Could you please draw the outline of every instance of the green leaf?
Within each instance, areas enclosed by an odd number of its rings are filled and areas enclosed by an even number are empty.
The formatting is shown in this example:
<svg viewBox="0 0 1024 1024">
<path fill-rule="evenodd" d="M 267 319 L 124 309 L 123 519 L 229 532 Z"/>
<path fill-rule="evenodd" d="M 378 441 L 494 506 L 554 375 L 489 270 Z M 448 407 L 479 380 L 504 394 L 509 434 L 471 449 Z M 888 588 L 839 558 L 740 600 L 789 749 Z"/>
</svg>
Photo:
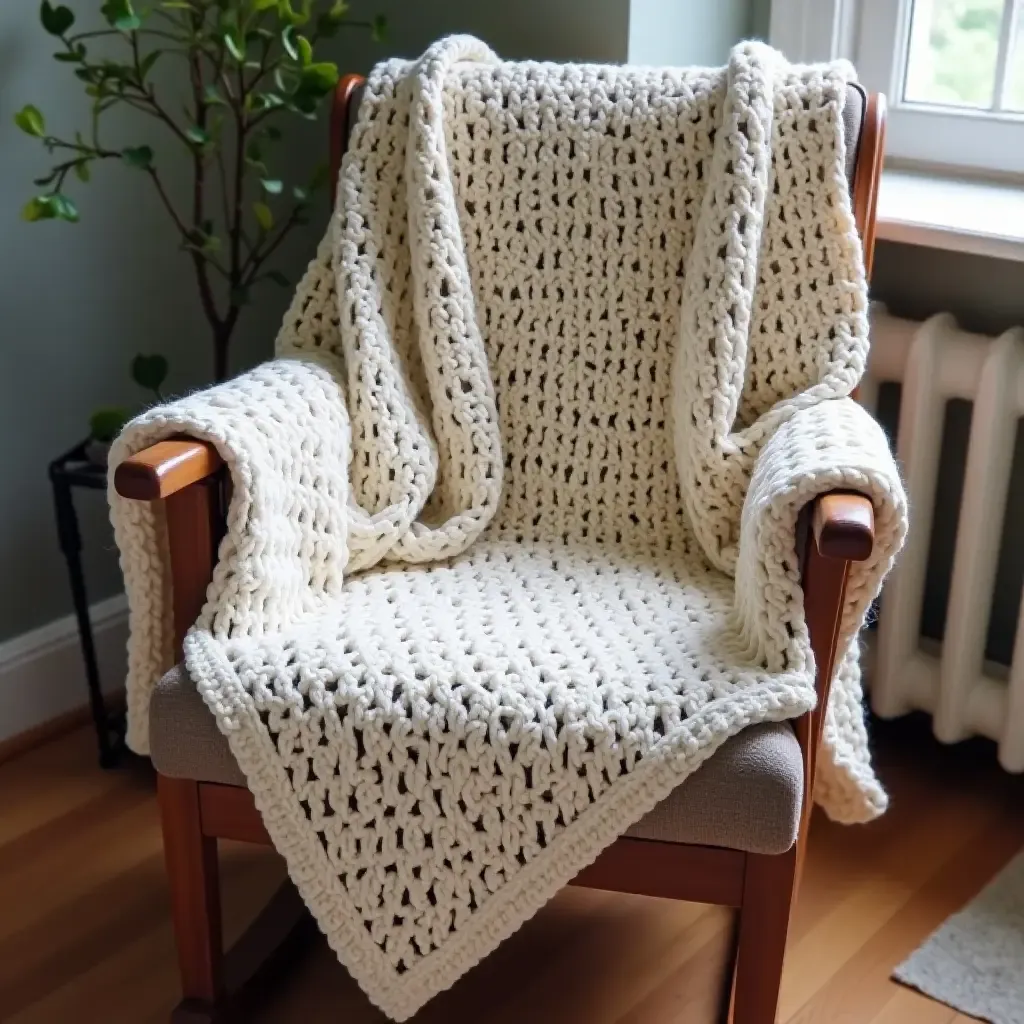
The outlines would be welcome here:
<svg viewBox="0 0 1024 1024">
<path fill-rule="evenodd" d="M 163 50 L 154 50 L 143 58 L 140 63 L 140 78 L 144 80 L 162 54 Z"/>
<path fill-rule="evenodd" d="M 303 79 L 315 78 L 320 85 L 328 92 L 334 89 L 339 79 L 339 73 L 337 65 L 332 62 L 322 62 L 312 64 L 304 68 Z"/>
<path fill-rule="evenodd" d="M 225 100 L 215 85 L 210 84 L 205 87 L 204 94 L 204 102 L 208 105 L 221 105 L 225 104 Z"/>
<path fill-rule="evenodd" d="M 22 218 L 29 222 L 33 222 L 50 219 L 54 219 L 56 215 L 50 200 L 51 196 L 36 196 L 29 201 L 22 210 Z"/>
<path fill-rule="evenodd" d="M 310 41 L 302 35 L 297 35 L 295 41 L 298 53 L 297 59 L 303 67 L 307 67 L 312 64 L 313 50 Z"/>
<path fill-rule="evenodd" d="M 258 139 L 249 142 L 246 148 L 245 155 L 245 162 L 248 167 L 262 176 L 268 176 L 268 169 L 263 160 L 262 150 Z"/>
<path fill-rule="evenodd" d="M 299 53 L 295 39 L 295 30 L 293 25 L 289 24 L 282 29 L 280 37 L 282 46 L 290 58 L 294 61 L 299 61 Z"/>
<path fill-rule="evenodd" d="M 334 4 L 326 14 L 325 17 L 334 22 L 340 22 L 345 18 L 349 11 L 349 4 L 344 0 L 335 0 Z"/>
<path fill-rule="evenodd" d="M 277 8 L 279 4 L 279 0 L 252 0 L 252 6 L 254 10 L 258 12 L 273 8 Z"/>
<path fill-rule="evenodd" d="M 278 7 L 278 13 L 280 18 L 293 24 L 298 25 L 304 24 L 309 21 L 311 14 L 312 0 L 300 0 L 299 11 L 295 10 L 292 0 L 279 0 Z"/>
<path fill-rule="evenodd" d="M 137 354 L 131 362 L 131 377 L 141 387 L 147 390 L 155 392 L 159 396 L 159 389 L 166 379 L 168 372 L 168 360 L 161 354 L 147 355 Z"/>
<path fill-rule="evenodd" d="M 274 109 L 282 106 L 285 102 L 282 97 L 275 93 L 270 92 L 262 93 L 249 94 L 251 98 L 251 107 L 254 112 L 260 112 L 266 110 Z"/>
<path fill-rule="evenodd" d="M 309 65 L 303 69 L 298 83 L 290 96 L 291 106 L 301 113 L 311 117 L 314 113 L 321 99 L 332 91 L 337 83 L 338 77 L 337 67 L 332 63 L 323 62 Z"/>
<path fill-rule="evenodd" d="M 275 195 L 281 194 L 283 187 L 283 181 L 276 179 L 265 179 L 261 179 L 261 184 L 263 188 L 268 194 Z"/>
<path fill-rule="evenodd" d="M 281 272 L 276 270 L 268 271 L 265 276 L 270 280 L 281 287 L 286 288 L 290 287 L 290 280 Z"/>
<path fill-rule="evenodd" d="M 293 189 L 293 196 L 297 203 L 304 204 L 308 202 L 310 197 L 308 189 L 301 186 L 295 186 Z"/>
<path fill-rule="evenodd" d="M 135 11 L 132 0 L 108 0 L 102 5 L 101 11 L 108 23 L 112 27 L 122 32 L 131 32 L 141 27 L 142 21 Z"/>
<path fill-rule="evenodd" d="M 41 112 L 34 105 L 26 105 L 14 117 L 15 124 L 25 133 L 36 137 L 43 137 L 45 133 L 45 121 Z"/>
<path fill-rule="evenodd" d="M 190 141 L 199 146 L 207 145 L 210 141 L 210 136 L 206 130 L 196 125 L 192 125 L 185 130 L 185 134 Z"/>
<path fill-rule="evenodd" d="M 279 64 L 274 70 L 273 75 L 276 88 L 282 93 L 290 93 L 294 86 L 296 80 L 294 76 L 283 64 Z"/>
<path fill-rule="evenodd" d="M 129 147 L 123 150 L 121 156 L 125 163 L 132 167 L 142 170 L 147 170 L 151 167 L 154 154 L 152 148 L 147 145 L 136 147 Z"/>
<path fill-rule="evenodd" d="M 86 183 L 90 181 L 91 176 L 89 160 L 84 159 L 77 162 L 74 166 L 75 173 L 79 180 Z"/>
<path fill-rule="evenodd" d="M 372 19 L 371 28 L 371 39 L 375 42 L 380 43 L 386 41 L 387 36 L 388 24 L 386 16 L 379 14 Z"/>
<path fill-rule="evenodd" d="M 65 63 L 78 63 L 85 59 L 87 51 L 83 44 L 78 44 L 73 51 L 58 52 L 53 55 L 54 60 Z"/>
<path fill-rule="evenodd" d="M 211 220 L 204 220 L 200 229 L 193 229 L 188 233 L 187 240 L 182 247 L 191 251 L 209 255 L 219 252 L 221 248 L 221 239 L 213 234 L 214 225 Z"/>
<path fill-rule="evenodd" d="M 274 219 L 272 211 L 265 203 L 259 202 L 253 203 L 253 211 L 260 227 L 264 232 L 268 232 L 274 227 Z"/>
<path fill-rule="evenodd" d="M 240 41 L 233 33 L 227 33 L 222 37 L 225 47 L 234 60 L 241 64 L 245 62 L 245 48 L 244 41 Z"/>
<path fill-rule="evenodd" d="M 75 21 L 75 16 L 72 10 L 65 6 L 54 7 L 48 0 L 43 0 L 40 12 L 40 17 L 43 28 L 48 33 L 55 36 L 62 36 L 71 28 Z"/>
<path fill-rule="evenodd" d="M 79 218 L 78 210 L 72 200 L 58 192 L 34 197 L 22 210 L 22 218 L 28 221 L 59 218 L 72 223 L 77 222 Z"/>
<path fill-rule="evenodd" d="M 76 223 L 79 219 L 79 213 L 75 204 L 70 198 L 59 193 L 55 193 L 50 196 L 51 203 L 57 217 L 70 223 Z"/>
<path fill-rule="evenodd" d="M 119 407 L 105 407 L 95 411 L 91 416 L 89 422 L 91 437 L 99 442 L 108 443 L 114 440 L 131 417 L 126 409 Z"/>
</svg>

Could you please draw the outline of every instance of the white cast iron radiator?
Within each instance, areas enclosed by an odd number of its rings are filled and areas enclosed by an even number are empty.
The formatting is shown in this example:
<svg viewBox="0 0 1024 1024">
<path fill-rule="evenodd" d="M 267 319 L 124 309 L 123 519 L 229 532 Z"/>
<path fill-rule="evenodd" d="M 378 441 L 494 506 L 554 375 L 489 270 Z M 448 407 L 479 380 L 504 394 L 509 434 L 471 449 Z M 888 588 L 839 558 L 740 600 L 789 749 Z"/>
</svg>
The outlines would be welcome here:
<svg viewBox="0 0 1024 1024">
<path fill-rule="evenodd" d="M 1024 413 L 1024 329 L 1015 329 L 995 338 L 963 332 L 950 314 L 941 314 L 923 323 L 891 317 L 881 306 L 872 310 L 872 343 L 868 374 L 859 394 L 862 402 L 874 412 L 880 383 L 895 382 L 902 384 L 896 447 L 905 476 L 911 511 L 911 529 L 906 547 L 884 590 L 869 684 L 873 709 L 884 718 L 917 709 L 932 712 L 935 736 L 947 743 L 980 733 L 998 742 L 999 763 L 1010 772 L 1024 772 L 1024 601 L 1018 618 L 1013 655 L 1008 673 L 985 662 L 985 647 L 1019 419 Z M 959 398 L 973 402 L 944 638 L 931 654 L 921 643 L 920 630 L 947 400 Z"/>
</svg>

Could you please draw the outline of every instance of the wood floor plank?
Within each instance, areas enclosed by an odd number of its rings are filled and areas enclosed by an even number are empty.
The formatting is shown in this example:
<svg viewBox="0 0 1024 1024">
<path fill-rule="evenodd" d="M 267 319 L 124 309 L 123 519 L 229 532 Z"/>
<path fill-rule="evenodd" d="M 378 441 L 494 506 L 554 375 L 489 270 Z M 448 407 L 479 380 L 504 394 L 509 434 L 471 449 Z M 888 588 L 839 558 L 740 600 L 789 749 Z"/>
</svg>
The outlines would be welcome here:
<svg viewBox="0 0 1024 1024">
<path fill-rule="evenodd" d="M 675 970 L 654 990 L 634 1005 L 630 1012 L 620 1019 L 622 1024 L 673 1024 L 677 1021 L 711 1021 L 716 1019 L 713 1007 L 719 1004 L 723 978 L 709 979 L 708 964 L 714 965 L 718 974 L 731 969 L 723 958 L 723 953 L 732 954 L 733 938 L 733 922 L 720 914 L 703 916 L 688 933 L 687 940 L 678 953 Z"/>
<path fill-rule="evenodd" d="M 840 1019 L 844 1013 L 857 1020 L 869 1021 L 880 1013 L 899 985 L 887 977 L 893 966 L 901 962 L 944 920 L 972 898 L 984 885 L 1019 850 L 1024 839 L 1024 830 L 1017 819 L 992 821 L 982 832 L 967 836 L 950 859 L 944 862 L 938 871 L 925 880 L 881 927 L 842 966 L 803 1008 L 788 1020 L 793 1024 L 813 1024 Z"/>
<path fill-rule="evenodd" d="M 88 730 L 80 730 L 59 741 L 31 751 L 0 766 L 0 790 L 3 812 L 0 816 L 0 848 L 99 796 L 135 784 L 122 775 L 98 770 L 95 761 L 95 743 Z"/>
<path fill-rule="evenodd" d="M 843 897 L 832 904 L 822 918 L 790 944 L 787 963 L 791 966 L 783 981 L 779 1015 L 782 1021 L 794 1020 L 801 1009 L 827 985 L 832 977 L 876 934 L 911 897 L 914 891 L 990 823 L 992 810 L 961 794 L 952 794 L 949 799 L 926 804 L 915 811 L 910 829 L 893 833 L 890 841 L 877 843 L 872 851 L 858 849 L 866 836 L 857 836 L 832 855 L 833 865 L 843 865 L 852 883 Z"/>
<path fill-rule="evenodd" d="M 106 818 L 94 818 L 83 824 L 77 839 L 54 842 L 33 848 L 30 855 L 5 870 L 3 876 L 10 895 L 0 919 L 0 940 L 8 939 L 40 916 L 55 912 L 62 906 L 77 899 L 111 875 L 118 875 L 161 850 L 159 834 L 155 827 L 156 809 L 151 799 L 138 798 L 130 801 Z"/>
<path fill-rule="evenodd" d="M 152 775 L 144 770 L 100 772 L 87 730 L 0 766 L 0 1020 L 13 1024 L 166 1024 L 178 987 Z M 1024 842 L 1024 779 L 1008 777 L 996 767 L 990 747 L 942 748 L 912 732 L 883 729 L 879 761 L 893 800 L 889 815 L 867 827 L 842 828 L 816 814 L 784 979 L 781 1024 L 974 1024 L 973 1020 L 890 980 L 891 970 L 946 917 L 984 885 Z M 730 911 L 570 888 L 415 1018 L 415 1024 L 533 1024 L 710 1024 L 715 1015 L 732 935 Z M 373 1008 L 321 940 L 247 1024 L 383 1024 L 385 1018 Z M 273 851 L 236 844 L 222 844 L 226 933 L 232 938 L 258 912 L 283 875 L 282 863 Z"/>
<path fill-rule="evenodd" d="M 545 1007 L 544 1014 L 552 1020 L 563 1020 L 574 1012 L 584 1013 L 596 1024 L 618 1021 L 638 995 L 650 990 L 674 969 L 683 944 L 706 915 L 715 911 L 695 904 L 673 904 L 644 897 L 621 898 L 616 894 L 601 893 L 602 901 L 572 941 L 561 942 L 555 956 L 529 956 L 536 966 L 494 1016 L 495 1024 L 515 1024 L 541 1002 Z M 629 979 L 629 985 L 615 985 L 595 999 L 585 991 L 587 978 L 596 974 Z M 582 889 L 583 900 L 576 899 L 570 915 L 579 920 L 579 908 L 599 893 Z M 497 971 L 491 970 L 491 991 L 502 983 L 500 965 Z M 547 922 L 538 921 L 534 933 L 547 929 Z"/>
<path fill-rule="evenodd" d="M 869 1024 L 952 1024 L 957 1015 L 954 1010 L 917 992 L 897 985 L 880 1011 Z"/>
</svg>

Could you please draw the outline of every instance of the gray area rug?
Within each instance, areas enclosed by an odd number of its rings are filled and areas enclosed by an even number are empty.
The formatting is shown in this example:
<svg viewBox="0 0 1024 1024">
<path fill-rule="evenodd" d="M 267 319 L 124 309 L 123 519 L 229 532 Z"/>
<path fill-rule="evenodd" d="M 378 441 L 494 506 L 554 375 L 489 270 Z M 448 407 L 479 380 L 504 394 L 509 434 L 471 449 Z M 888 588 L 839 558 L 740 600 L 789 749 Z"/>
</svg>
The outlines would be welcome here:
<svg viewBox="0 0 1024 1024">
<path fill-rule="evenodd" d="M 998 1024 L 1024 1024 L 1024 854 L 1019 854 L 971 903 L 950 918 L 893 973 L 896 979 L 964 1013 Z"/>
</svg>

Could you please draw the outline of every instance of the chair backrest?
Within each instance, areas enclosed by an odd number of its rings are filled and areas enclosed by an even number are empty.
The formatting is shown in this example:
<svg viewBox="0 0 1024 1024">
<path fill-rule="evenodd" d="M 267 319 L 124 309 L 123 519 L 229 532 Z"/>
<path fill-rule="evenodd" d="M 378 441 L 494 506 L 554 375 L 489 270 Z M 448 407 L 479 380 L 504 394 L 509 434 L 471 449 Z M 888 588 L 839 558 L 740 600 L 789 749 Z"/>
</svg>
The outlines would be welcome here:
<svg viewBox="0 0 1024 1024">
<path fill-rule="evenodd" d="M 548 162 L 530 158 L 522 168 L 500 157 L 501 147 L 480 144 L 467 120 L 453 122 L 451 145 L 477 159 L 451 165 L 452 187 L 465 206 L 462 240 L 474 288 L 475 312 L 497 403 L 503 462 L 502 506 L 494 522 L 520 535 L 569 536 L 635 546 L 697 543 L 686 526 L 715 518 L 722 549 L 731 546 L 752 448 L 760 420 L 787 399 L 842 372 L 840 352 L 860 322 L 841 302 L 841 284 L 825 271 L 815 248 L 796 255 L 789 233 L 812 230 L 817 213 L 795 204 L 790 218 L 765 216 L 757 285 L 771 301 L 751 303 L 741 388 L 725 349 L 682 329 L 683 318 L 706 308 L 699 287 L 686 294 L 684 270 L 696 236 L 707 177 L 700 172 L 715 137 L 707 131 L 693 133 L 694 173 L 689 172 L 690 149 L 672 150 L 681 95 L 671 99 L 639 134 L 624 128 L 587 139 L 582 160 L 599 159 L 609 168 L 637 167 L 637 171 L 553 176 Z M 880 104 L 855 89 L 847 99 L 844 125 L 858 232 L 871 242 Z M 792 138 L 798 121 L 784 117 L 774 141 L 777 179 L 802 182 L 811 152 Z M 361 81 L 351 76 L 340 83 L 332 146 L 339 165 Z M 406 224 L 405 203 L 384 190 L 376 209 L 381 224 Z M 818 329 L 817 311 L 834 299 L 841 313 L 831 333 Z M 490 106 L 481 115 L 498 135 L 516 131 Z M 712 302 L 699 325 L 704 330 L 719 314 Z M 690 347 L 685 360 L 673 357 L 682 336 Z M 399 349 L 411 325 L 394 324 Z M 401 253 L 394 271 L 400 281 L 406 271 Z M 551 193 L 558 199 L 544 208 L 538 199 Z M 721 445 L 723 430 L 741 441 Z M 717 382 L 732 393 L 709 394 Z M 734 419 L 723 425 L 727 407 Z"/>
<path fill-rule="evenodd" d="M 886 117 L 886 99 L 883 93 L 868 93 L 860 84 L 852 84 L 849 88 L 844 114 L 844 130 L 847 155 L 846 170 L 857 228 L 861 238 L 867 275 L 870 280 L 873 263 L 878 193 L 883 160 Z M 335 92 L 330 122 L 330 137 L 331 201 L 332 205 L 341 162 L 356 118 L 365 83 L 364 75 L 348 74 L 341 78 Z"/>
</svg>

